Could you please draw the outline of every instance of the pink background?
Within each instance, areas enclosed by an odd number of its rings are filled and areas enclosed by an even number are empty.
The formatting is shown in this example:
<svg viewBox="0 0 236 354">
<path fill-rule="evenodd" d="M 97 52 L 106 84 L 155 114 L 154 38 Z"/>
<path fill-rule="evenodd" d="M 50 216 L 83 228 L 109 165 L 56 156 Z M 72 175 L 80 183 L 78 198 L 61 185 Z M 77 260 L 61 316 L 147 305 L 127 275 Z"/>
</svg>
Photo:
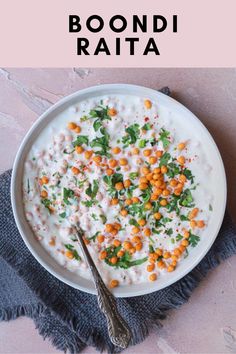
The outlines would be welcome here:
<svg viewBox="0 0 236 354">
<path fill-rule="evenodd" d="M 17 1 L 9 0 L 4 2 L 0 12 L 0 38 L 1 48 L 0 65 L 11 67 L 56 67 L 75 66 L 86 67 L 90 66 L 97 67 L 206 67 L 230 66 L 234 68 L 236 61 L 236 54 L 233 35 L 236 31 L 236 24 L 235 20 L 236 4 L 235 0 L 200 0 L 196 1 L 182 0 L 152 0 L 146 1 L 128 0 L 111 1 L 107 0 L 93 1 L 89 0 L 85 1 L 71 0 L 69 2 L 57 0 L 43 0 L 39 1 L 25 0 Z M 168 26 L 165 32 L 153 35 L 149 23 L 149 33 L 138 33 L 140 40 L 140 48 L 144 47 L 149 37 L 154 37 L 161 52 L 160 57 L 153 54 L 146 56 L 142 55 L 143 50 L 137 50 L 135 57 L 128 54 L 127 45 L 124 44 L 124 37 L 138 37 L 132 33 L 130 19 L 133 14 L 141 15 L 146 13 L 151 23 L 153 14 L 160 14 L 166 16 L 168 20 L 174 14 L 178 14 L 178 33 L 172 33 Z M 101 15 L 106 23 L 104 31 L 96 34 L 84 30 L 78 34 L 71 34 L 68 30 L 68 14 L 77 14 L 81 16 L 83 25 L 88 16 L 95 14 Z M 77 36 L 89 37 L 91 48 L 94 48 L 100 37 L 105 37 L 113 54 L 109 56 L 102 54 L 96 57 L 92 56 L 76 56 L 76 40 Z M 110 31 L 107 24 L 112 15 L 122 14 L 127 18 L 129 25 L 127 30 L 121 34 L 117 34 Z M 122 38 L 122 56 L 114 56 L 114 40 L 117 36 Z"/>
<path fill-rule="evenodd" d="M 158 88 L 167 85 L 172 89 L 174 96 L 192 110 L 202 121 L 211 132 L 222 154 L 228 176 L 228 206 L 236 221 L 236 205 L 235 201 L 236 191 L 235 183 L 236 177 L 236 122 L 235 118 L 236 106 L 236 69 L 81 69 L 69 69 L 0 69 L 0 173 L 11 167 L 15 154 L 23 137 L 29 128 L 42 112 L 62 97 L 79 89 L 93 85 L 104 83 L 113 83 L 120 82 L 138 84 L 154 88 Z M 200 353 L 225 353 L 236 352 L 236 320 L 235 311 L 236 279 L 235 275 L 236 261 L 236 256 L 233 256 L 208 275 L 195 291 L 188 303 L 178 310 L 171 311 L 161 330 L 153 330 L 148 338 L 141 344 L 126 350 L 124 354 L 148 354 L 155 353 L 159 354 Z M 35 353 L 57 353 L 48 340 L 43 341 L 34 328 L 33 321 L 21 318 L 15 321 L 0 323 L 0 353 Z M 94 348 L 87 348 L 83 353 L 90 354 L 95 354 Z"/>
</svg>

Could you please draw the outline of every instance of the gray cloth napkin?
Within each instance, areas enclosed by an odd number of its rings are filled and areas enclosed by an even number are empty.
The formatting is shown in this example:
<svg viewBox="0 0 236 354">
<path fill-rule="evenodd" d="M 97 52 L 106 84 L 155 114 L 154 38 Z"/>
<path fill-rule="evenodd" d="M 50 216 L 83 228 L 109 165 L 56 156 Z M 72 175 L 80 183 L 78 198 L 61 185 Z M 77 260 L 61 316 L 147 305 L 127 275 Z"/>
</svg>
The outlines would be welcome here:
<svg viewBox="0 0 236 354">
<path fill-rule="evenodd" d="M 6 321 L 22 316 L 27 316 L 33 319 L 39 332 L 44 338 L 48 337 L 56 348 L 73 353 L 78 353 L 87 345 L 95 346 L 100 351 L 106 349 L 111 353 L 121 351 L 111 343 L 108 336 L 106 322 L 97 305 L 96 296 L 76 290 L 59 281 L 46 271 L 33 257 L 25 245 L 17 229 L 12 212 L 10 197 L 10 189 L 11 171 L 7 171 L 0 176 L 0 319 Z M 168 310 L 177 308 L 187 301 L 194 289 L 210 270 L 217 266 L 220 262 L 236 252 L 236 232 L 233 224 L 228 214 L 226 214 L 219 234 L 212 248 L 196 268 L 183 278 L 171 286 L 157 292 L 148 295 L 124 299 L 118 299 L 119 310 L 131 327 L 133 332 L 132 346 L 144 340 L 151 328 L 160 326 Z"/>
</svg>

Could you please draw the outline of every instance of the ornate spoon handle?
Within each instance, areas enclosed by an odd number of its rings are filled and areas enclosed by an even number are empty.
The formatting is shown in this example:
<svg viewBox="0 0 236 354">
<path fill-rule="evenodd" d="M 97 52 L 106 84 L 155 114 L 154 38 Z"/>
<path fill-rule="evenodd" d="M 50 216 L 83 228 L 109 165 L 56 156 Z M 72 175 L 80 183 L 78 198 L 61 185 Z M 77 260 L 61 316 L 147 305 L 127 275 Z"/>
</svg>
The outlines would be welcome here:
<svg viewBox="0 0 236 354">
<path fill-rule="evenodd" d="M 89 266 L 92 273 L 95 285 L 98 295 L 97 295 L 99 307 L 104 314 L 106 318 L 108 327 L 108 332 L 110 339 L 113 344 L 122 348 L 126 348 L 131 340 L 132 336 L 131 330 L 125 321 L 121 316 L 118 311 L 115 298 L 105 285 L 99 273 L 89 252 L 84 242 L 83 237 L 83 232 L 81 228 L 77 226 L 76 228 L 77 232 L 77 236 L 83 252 L 85 258 Z"/>
</svg>

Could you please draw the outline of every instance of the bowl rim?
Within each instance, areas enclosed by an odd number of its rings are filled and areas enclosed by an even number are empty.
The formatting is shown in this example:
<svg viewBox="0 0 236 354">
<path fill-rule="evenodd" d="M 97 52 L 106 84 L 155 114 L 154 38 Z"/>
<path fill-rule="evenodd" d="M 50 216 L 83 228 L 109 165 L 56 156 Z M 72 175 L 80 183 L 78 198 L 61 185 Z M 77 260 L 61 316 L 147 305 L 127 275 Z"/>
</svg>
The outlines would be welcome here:
<svg viewBox="0 0 236 354">
<path fill-rule="evenodd" d="M 196 115 L 181 103 L 171 97 L 166 95 L 159 91 L 140 85 L 134 85 L 123 83 L 115 83 L 109 84 L 98 85 L 75 91 L 75 92 L 64 97 L 51 106 L 42 114 L 36 120 L 24 137 L 16 154 L 13 166 L 10 191 L 12 208 L 15 221 L 20 234 L 24 242 L 31 253 L 40 264 L 51 274 L 64 283 L 76 289 L 92 294 L 96 294 L 95 286 L 92 290 L 82 285 L 76 284 L 72 281 L 54 271 L 46 261 L 37 253 L 28 240 L 24 232 L 22 225 L 23 221 L 19 219 L 18 208 L 16 201 L 16 195 L 17 191 L 15 187 L 18 174 L 18 169 L 25 146 L 32 133 L 39 128 L 41 124 L 48 115 L 56 109 L 77 97 L 81 96 L 85 94 L 99 93 L 100 91 L 124 88 L 128 90 L 141 90 L 148 95 L 160 95 L 168 99 L 175 104 L 179 105 L 181 109 L 191 115 L 194 120 L 203 127 L 214 148 L 220 163 L 223 182 L 223 196 L 221 212 L 218 222 L 215 234 L 211 236 L 211 241 L 195 259 L 190 266 L 183 270 L 181 274 L 171 277 L 165 284 L 157 286 L 156 288 L 150 289 L 147 286 L 145 290 L 135 291 L 135 295 L 132 291 L 121 292 L 117 291 L 118 288 L 114 289 L 114 293 L 116 297 L 132 297 L 144 295 L 160 290 L 169 286 L 181 279 L 194 269 L 207 253 L 213 244 L 218 234 L 224 218 L 227 198 L 227 185 L 225 169 L 220 152 L 212 136 L 209 131 Z"/>
</svg>

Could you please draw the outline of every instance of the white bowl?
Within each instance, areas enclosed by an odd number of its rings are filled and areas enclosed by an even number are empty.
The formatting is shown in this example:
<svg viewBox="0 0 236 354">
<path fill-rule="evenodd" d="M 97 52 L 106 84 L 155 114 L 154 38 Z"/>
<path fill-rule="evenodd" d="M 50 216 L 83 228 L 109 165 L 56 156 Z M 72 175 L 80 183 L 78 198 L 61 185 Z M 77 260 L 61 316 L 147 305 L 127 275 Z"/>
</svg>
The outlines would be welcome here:
<svg viewBox="0 0 236 354">
<path fill-rule="evenodd" d="M 123 84 L 112 84 L 92 87 L 82 90 L 64 98 L 48 109 L 33 125 L 25 137 L 20 147 L 14 162 L 11 185 L 11 197 L 14 216 L 20 233 L 25 243 L 30 251 L 42 266 L 52 274 L 63 282 L 77 289 L 90 293 L 95 294 L 95 289 L 92 281 L 83 278 L 60 266 L 46 251 L 36 239 L 25 217 L 22 199 L 22 182 L 24 162 L 28 152 L 37 137 L 50 121 L 69 106 L 88 98 L 109 94 L 129 94 L 158 101 L 159 105 L 167 106 L 173 113 L 173 118 L 178 116 L 194 129 L 196 135 L 206 147 L 208 152 L 208 157 L 216 173 L 217 185 L 214 196 L 215 200 L 211 218 L 215 221 L 207 227 L 207 237 L 200 241 L 197 247 L 193 248 L 188 257 L 182 262 L 179 265 L 173 273 L 168 273 L 157 281 L 152 283 L 136 284 L 125 286 L 121 286 L 114 289 L 114 294 L 118 297 L 128 297 L 147 294 L 159 290 L 172 284 L 183 277 L 195 267 L 206 254 L 212 245 L 218 233 L 222 223 L 224 215 L 226 203 L 226 178 L 223 163 L 218 149 L 213 139 L 208 131 L 203 124 L 199 121 L 197 117 L 181 104 L 173 99 L 157 91 L 147 88 L 139 86 Z"/>
</svg>

